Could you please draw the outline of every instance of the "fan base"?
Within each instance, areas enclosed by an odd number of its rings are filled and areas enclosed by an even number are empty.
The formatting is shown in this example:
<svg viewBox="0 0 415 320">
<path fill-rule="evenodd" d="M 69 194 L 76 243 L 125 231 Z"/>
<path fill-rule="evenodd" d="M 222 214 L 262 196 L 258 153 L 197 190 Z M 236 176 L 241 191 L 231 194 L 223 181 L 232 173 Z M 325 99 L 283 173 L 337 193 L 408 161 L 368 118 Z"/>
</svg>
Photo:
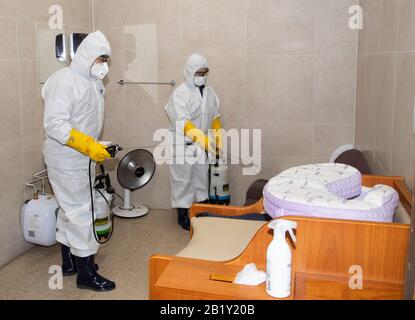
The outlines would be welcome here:
<svg viewBox="0 0 415 320">
<path fill-rule="evenodd" d="M 140 206 L 135 207 L 135 206 L 131 209 L 123 209 L 122 206 L 114 208 L 113 211 L 114 215 L 121 218 L 132 219 L 142 217 L 147 215 L 149 211 L 147 207 L 139 205 Z"/>
</svg>

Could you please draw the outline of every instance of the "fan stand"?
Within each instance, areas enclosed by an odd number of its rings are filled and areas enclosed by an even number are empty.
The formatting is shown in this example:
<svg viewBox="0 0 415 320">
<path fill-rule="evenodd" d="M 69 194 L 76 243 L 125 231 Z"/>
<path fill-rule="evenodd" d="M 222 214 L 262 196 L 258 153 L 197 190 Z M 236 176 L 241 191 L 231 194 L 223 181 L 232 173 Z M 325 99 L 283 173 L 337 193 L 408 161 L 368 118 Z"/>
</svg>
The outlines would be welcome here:
<svg viewBox="0 0 415 320">
<path fill-rule="evenodd" d="M 149 211 L 150 210 L 146 207 L 141 205 L 135 206 L 131 204 L 131 191 L 127 189 L 124 189 L 124 204 L 121 206 L 114 208 L 113 211 L 114 215 L 118 217 L 123 218 L 132 219 L 142 217 L 147 215 Z"/>
</svg>

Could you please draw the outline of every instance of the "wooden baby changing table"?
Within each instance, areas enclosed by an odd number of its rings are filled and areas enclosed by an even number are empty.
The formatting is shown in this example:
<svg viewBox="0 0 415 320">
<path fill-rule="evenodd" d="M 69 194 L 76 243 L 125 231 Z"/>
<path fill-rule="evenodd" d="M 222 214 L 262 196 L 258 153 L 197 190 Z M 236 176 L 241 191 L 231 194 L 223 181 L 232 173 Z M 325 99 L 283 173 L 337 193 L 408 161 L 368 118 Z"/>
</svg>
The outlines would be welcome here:
<svg viewBox="0 0 415 320">
<path fill-rule="evenodd" d="M 298 223 L 296 234 L 298 242 L 294 245 L 288 238 L 293 254 L 292 281 L 292 294 L 287 300 L 322 299 L 326 300 L 403 299 L 406 260 L 409 240 L 409 225 L 354 221 L 297 217 L 283 217 Z M 244 251 L 235 258 L 225 261 L 216 261 L 198 258 L 158 255 L 153 255 L 149 262 L 150 299 L 163 300 L 257 300 L 275 300 L 266 294 L 265 284 L 255 287 L 236 285 L 232 283 L 214 281 L 210 279 L 212 274 L 217 274 L 233 277 L 247 264 L 255 262 L 259 270 L 265 270 L 266 262 L 266 250 L 273 237 L 272 231 L 264 224 L 256 233 Z M 370 187 L 379 184 L 386 184 L 395 188 L 399 193 L 402 206 L 410 210 L 412 196 L 401 177 L 386 177 L 364 176 L 363 184 Z M 202 205 L 195 205 L 190 212 L 192 217 L 201 212 L 219 213 L 225 215 L 238 215 L 255 212 L 262 212 L 261 202 L 252 206 L 243 208 Z M 363 287 L 359 287 L 359 276 L 361 276 Z M 215 218 L 197 218 L 197 220 Z"/>
</svg>

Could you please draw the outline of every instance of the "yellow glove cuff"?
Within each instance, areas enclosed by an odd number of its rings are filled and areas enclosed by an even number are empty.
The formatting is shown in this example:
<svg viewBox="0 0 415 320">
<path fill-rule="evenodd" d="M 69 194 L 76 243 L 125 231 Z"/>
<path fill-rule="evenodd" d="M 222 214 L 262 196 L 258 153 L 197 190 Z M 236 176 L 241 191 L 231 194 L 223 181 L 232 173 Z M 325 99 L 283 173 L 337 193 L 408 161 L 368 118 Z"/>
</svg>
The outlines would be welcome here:
<svg viewBox="0 0 415 320">
<path fill-rule="evenodd" d="M 194 142 L 199 144 L 203 149 L 203 150 L 208 151 L 209 149 L 209 141 L 207 136 L 190 121 L 187 121 L 185 125 L 184 132 L 186 136 L 190 138 Z"/>
<path fill-rule="evenodd" d="M 89 157 L 93 160 L 97 162 L 101 162 L 107 159 L 111 158 L 111 156 L 107 151 L 105 146 L 95 141 L 94 138 L 87 135 L 75 129 L 72 129 L 70 134 L 71 135 L 66 145 Z"/>
<path fill-rule="evenodd" d="M 72 129 L 70 133 L 70 137 L 66 145 L 76 150 L 85 155 L 87 155 L 90 144 L 95 140 L 93 138 L 75 129 Z"/>
<path fill-rule="evenodd" d="M 216 145 L 216 146 L 218 149 L 222 149 L 223 147 L 223 138 L 220 131 L 222 128 L 221 120 L 219 116 L 218 118 L 214 119 L 212 123 L 213 134 L 215 139 Z"/>
</svg>

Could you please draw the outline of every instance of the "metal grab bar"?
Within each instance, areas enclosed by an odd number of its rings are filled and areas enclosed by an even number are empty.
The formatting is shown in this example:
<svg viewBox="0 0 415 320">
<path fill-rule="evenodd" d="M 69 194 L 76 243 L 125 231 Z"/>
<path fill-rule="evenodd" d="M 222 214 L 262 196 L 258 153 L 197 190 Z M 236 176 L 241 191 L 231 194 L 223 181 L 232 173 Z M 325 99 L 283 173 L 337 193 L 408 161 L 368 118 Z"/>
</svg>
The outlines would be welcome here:
<svg viewBox="0 0 415 320">
<path fill-rule="evenodd" d="M 169 85 L 173 87 L 176 85 L 176 81 L 172 80 L 171 82 L 131 82 L 123 80 L 120 80 L 118 83 L 118 84 L 123 85 Z"/>
</svg>

